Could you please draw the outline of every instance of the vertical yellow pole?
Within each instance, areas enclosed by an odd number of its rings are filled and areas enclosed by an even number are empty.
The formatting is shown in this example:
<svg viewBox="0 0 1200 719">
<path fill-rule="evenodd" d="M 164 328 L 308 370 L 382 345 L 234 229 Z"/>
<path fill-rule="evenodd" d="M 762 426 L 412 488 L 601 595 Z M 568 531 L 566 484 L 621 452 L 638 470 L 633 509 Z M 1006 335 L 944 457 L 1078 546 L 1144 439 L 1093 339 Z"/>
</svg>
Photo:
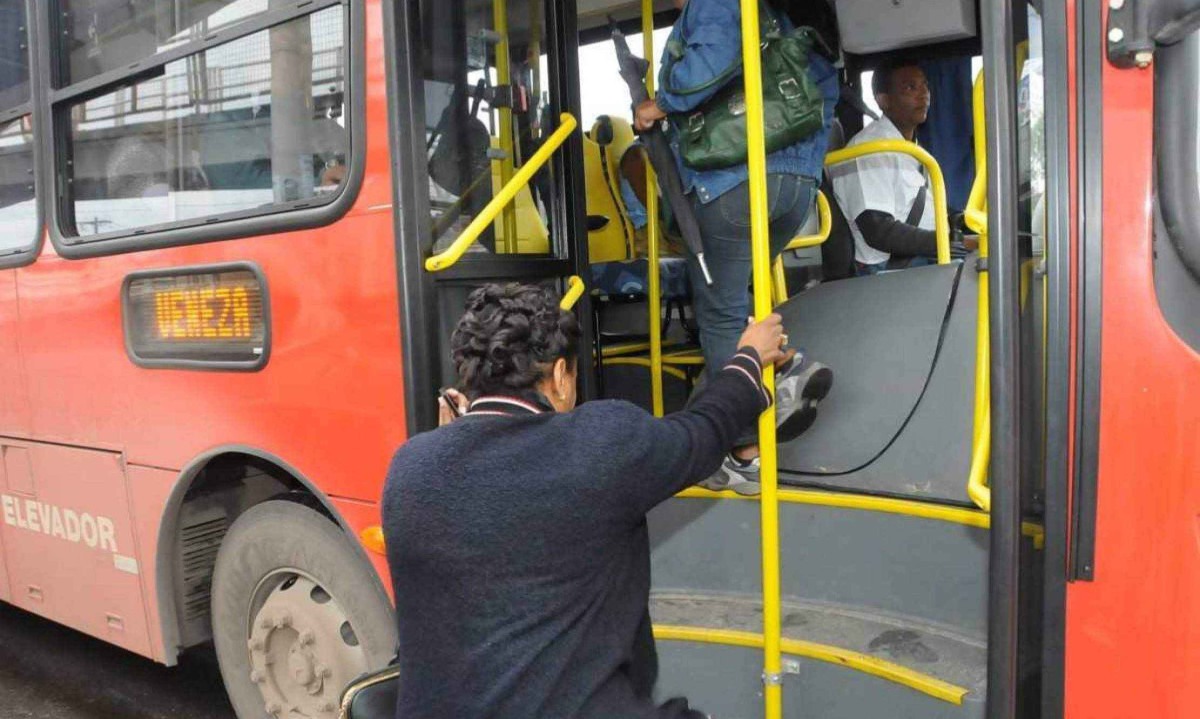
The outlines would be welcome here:
<svg viewBox="0 0 1200 719">
<path fill-rule="evenodd" d="M 741 0 L 742 40 L 746 109 L 752 257 L 755 318 L 761 320 L 772 312 L 768 198 L 767 193 L 758 0 Z M 780 719 L 782 712 L 781 619 L 778 492 L 776 429 L 773 407 L 759 417 L 759 430 L 761 498 L 761 518 L 764 666 L 764 706 L 766 719 Z M 770 393 L 774 394 L 774 374 L 772 366 L 763 371 L 764 383 Z"/>
<path fill-rule="evenodd" d="M 511 83 L 510 48 L 508 31 L 507 0 L 494 0 L 494 29 L 499 38 L 495 50 L 497 73 L 497 83 L 499 87 L 508 88 Z M 500 161 L 500 173 L 501 187 L 506 186 L 510 181 L 514 173 L 514 140 L 512 111 L 511 107 L 501 107 L 499 111 L 500 148 L 505 155 Z M 514 206 L 511 202 L 504 210 L 502 215 L 503 233 L 503 251 L 510 254 L 517 252 L 516 219 Z"/>
<path fill-rule="evenodd" d="M 661 323 L 661 280 L 659 266 L 660 235 L 658 201 L 658 187 L 655 173 L 651 164 L 646 162 L 647 262 L 650 362 L 651 397 L 653 414 L 658 418 L 664 415 L 663 394 L 663 373 Z M 651 98 L 655 95 L 654 69 L 653 0 L 642 0 L 643 55 L 649 62 L 646 78 L 646 87 Z"/>
</svg>

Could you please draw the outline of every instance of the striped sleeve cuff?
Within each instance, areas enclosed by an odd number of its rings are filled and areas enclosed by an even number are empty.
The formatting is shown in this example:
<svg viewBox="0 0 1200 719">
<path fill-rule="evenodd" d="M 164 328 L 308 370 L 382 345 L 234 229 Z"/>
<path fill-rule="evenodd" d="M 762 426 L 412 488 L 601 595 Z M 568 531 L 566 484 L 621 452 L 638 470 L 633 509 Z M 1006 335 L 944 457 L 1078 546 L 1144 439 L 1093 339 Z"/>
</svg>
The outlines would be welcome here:
<svg viewBox="0 0 1200 719">
<path fill-rule="evenodd" d="M 752 347 L 743 347 L 728 361 L 722 370 L 724 372 L 731 372 L 744 377 L 754 386 L 761 396 L 765 406 L 770 406 L 772 398 L 763 386 L 762 369 L 757 353 Z"/>
</svg>

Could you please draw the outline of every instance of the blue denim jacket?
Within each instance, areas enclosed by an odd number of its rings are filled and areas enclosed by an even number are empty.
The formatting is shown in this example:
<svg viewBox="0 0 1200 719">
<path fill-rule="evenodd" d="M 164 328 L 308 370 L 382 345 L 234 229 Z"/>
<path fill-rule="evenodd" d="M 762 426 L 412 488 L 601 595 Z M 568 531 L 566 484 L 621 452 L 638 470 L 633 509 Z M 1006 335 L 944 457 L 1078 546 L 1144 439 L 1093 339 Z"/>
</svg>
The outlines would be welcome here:
<svg viewBox="0 0 1200 719">
<path fill-rule="evenodd" d="M 688 0 L 670 35 L 669 42 L 674 41 L 686 48 L 682 58 L 672 66 L 670 78 L 666 76 L 666 55 L 659 76 L 659 91 L 655 99 L 660 108 L 669 113 L 688 112 L 698 107 L 722 88 L 717 86 L 692 94 L 678 95 L 665 91 L 665 87 L 684 88 L 696 87 L 715 78 L 741 58 L 741 14 L 739 0 Z M 767 172 L 774 174 L 794 174 L 819 180 L 827 147 L 830 124 L 839 93 L 839 86 L 836 69 L 822 56 L 813 52 L 810 57 L 809 73 L 825 97 L 824 111 L 825 121 L 822 129 L 798 143 L 770 154 L 767 158 Z M 681 162 L 676 145 L 676 157 L 685 191 L 694 192 L 701 202 L 707 204 L 748 179 L 747 165 L 705 171 L 692 170 Z M 779 14 L 785 30 L 794 29 L 787 17 Z M 731 81 L 741 82 L 740 75 Z"/>
</svg>

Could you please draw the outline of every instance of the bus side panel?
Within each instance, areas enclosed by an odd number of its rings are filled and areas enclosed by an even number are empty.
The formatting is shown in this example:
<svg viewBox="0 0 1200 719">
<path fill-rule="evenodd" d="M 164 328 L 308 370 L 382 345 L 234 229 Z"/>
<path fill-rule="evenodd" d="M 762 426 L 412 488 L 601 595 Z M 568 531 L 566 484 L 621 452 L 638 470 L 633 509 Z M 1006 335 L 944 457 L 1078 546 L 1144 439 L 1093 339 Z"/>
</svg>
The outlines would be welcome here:
<svg viewBox="0 0 1200 719">
<path fill-rule="evenodd" d="M 280 457 L 329 495 L 376 502 L 390 456 L 405 437 L 402 375 L 385 90 L 378 2 L 367 6 L 365 175 L 355 203 L 346 216 L 322 228 L 67 262 L 47 251 L 38 262 L 19 271 L 22 336 L 32 410 L 32 435 L 38 439 L 123 451 L 130 463 L 179 470 L 214 446 L 243 445 Z M 269 289 L 271 335 L 270 359 L 260 372 L 244 372 L 138 368 L 126 354 L 122 326 L 121 283 L 132 271 L 249 261 L 260 267 Z"/>
<path fill-rule="evenodd" d="M 165 641 L 162 631 L 161 609 L 158 591 L 158 573 L 159 531 L 162 523 L 163 509 L 179 475 L 177 472 L 157 468 L 129 465 L 126 470 L 130 491 L 130 502 L 133 519 L 133 528 L 140 567 L 140 577 L 149 632 L 149 655 L 158 662 L 166 662 Z M 167 544 L 161 548 L 163 552 L 170 552 L 173 545 Z"/>
<path fill-rule="evenodd" d="M 16 605 L 144 655 L 149 655 L 149 642 L 123 463 L 120 454 L 29 442 L 23 446 L 31 460 L 33 491 L 0 493 L 0 508 L 5 526 L 5 552 Z"/>
<path fill-rule="evenodd" d="M 1200 716 L 1200 517 L 1200 357 L 1176 336 L 1161 313 L 1154 288 L 1152 214 L 1153 202 L 1153 70 L 1120 70 L 1104 63 L 1103 298 L 1099 468 L 1094 581 L 1068 584 L 1066 680 L 1066 714 L 1069 719 L 1144 717 L 1182 719 Z"/>
<path fill-rule="evenodd" d="M 0 436 L 25 436 L 29 428 L 29 409 L 22 366 L 19 355 L 18 320 L 16 286 L 16 273 L 11 270 L 0 270 Z"/>
</svg>

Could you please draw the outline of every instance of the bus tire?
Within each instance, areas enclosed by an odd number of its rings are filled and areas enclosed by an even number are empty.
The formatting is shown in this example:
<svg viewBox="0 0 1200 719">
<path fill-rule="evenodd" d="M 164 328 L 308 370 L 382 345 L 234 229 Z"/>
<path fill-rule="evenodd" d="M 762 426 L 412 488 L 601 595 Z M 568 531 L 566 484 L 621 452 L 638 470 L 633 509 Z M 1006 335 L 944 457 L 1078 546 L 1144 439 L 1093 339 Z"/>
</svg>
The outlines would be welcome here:
<svg viewBox="0 0 1200 719">
<path fill-rule="evenodd" d="M 393 611 L 374 570 L 337 525 L 312 509 L 290 501 L 271 500 L 248 509 L 233 523 L 220 547 L 214 571 L 211 595 L 212 630 L 217 657 L 227 693 L 239 719 L 261 719 L 272 716 L 335 719 L 342 689 L 359 674 L 385 666 L 396 651 L 396 634 Z"/>
</svg>

